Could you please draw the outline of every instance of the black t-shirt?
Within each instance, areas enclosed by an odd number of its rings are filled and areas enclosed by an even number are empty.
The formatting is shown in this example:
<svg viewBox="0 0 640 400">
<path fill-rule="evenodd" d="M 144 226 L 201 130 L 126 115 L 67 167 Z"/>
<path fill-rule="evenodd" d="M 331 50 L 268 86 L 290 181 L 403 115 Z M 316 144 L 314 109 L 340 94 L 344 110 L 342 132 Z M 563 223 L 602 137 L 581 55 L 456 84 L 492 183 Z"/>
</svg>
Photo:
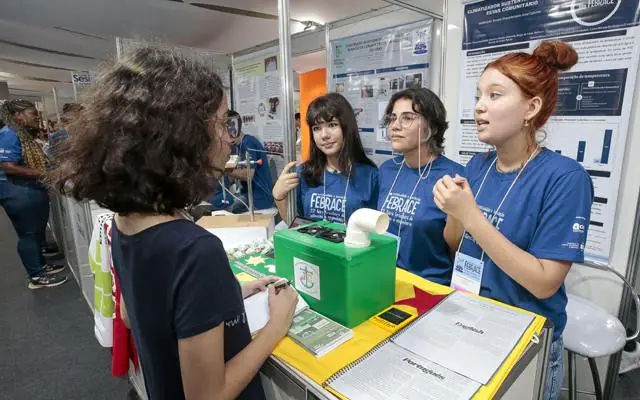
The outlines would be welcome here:
<svg viewBox="0 0 640 400">
<path fill-rule="evenodd" d="M 224 323 L 224 357 L 227 362 L 251 342 L 251 337 L 244 309 L 241 288 L 232 272 L 220 239 L 188 220 L 176 220 L 157 225 L 131 236 L 120 234 L 114 221 L 114 228 L 112 234 L 112 257 L 128 313 L 144 376 L 147 393 L 151 400 L 168 399 L 184 399 L 178 349 L 178 340 L 198 335 Z M 259 377 L 255 377 L 238 398 L 243 399 L 265 399 Z"/>
</svg>

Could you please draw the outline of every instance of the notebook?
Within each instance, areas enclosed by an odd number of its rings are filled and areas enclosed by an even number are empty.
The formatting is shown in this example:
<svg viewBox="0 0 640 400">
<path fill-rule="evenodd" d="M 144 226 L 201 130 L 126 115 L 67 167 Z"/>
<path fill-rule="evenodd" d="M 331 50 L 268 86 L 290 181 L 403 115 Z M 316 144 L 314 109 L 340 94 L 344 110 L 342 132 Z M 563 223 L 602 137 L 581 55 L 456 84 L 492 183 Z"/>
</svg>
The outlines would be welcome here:
<svg viewBox="0 0 640 400">
<path fill-rule="evenodd" d="M 340 345 L 353 338 L 354 334 L 352 330 L 310 309 L 306 309 L 295 316 L 291 327 L 288 334 L 291 339 L 303 347 L 308 351 L 317 357 L 321 357 L 340 346 Z"/>
<path fill-rule="evenodd" d="M 248 297 L 244 300 L 244 305 L 250 331 L 253 336 L 255 334 L 266 326 L 270 318 L 268 295 L 268 291 L 263 291 Z M 301 312 L 309 307 L 305 300 L 300 296 L 298 296 L 298 301 L 295 312 L 295 316 Z"/>
<path fill-rule="evenodd" d="M 472 398 L 481 386 L 479 383 L 447 369 L 407 350 L 391 341 L 387 341 L 371 351 L 360 360 L 341 371 L 328 381 L 329 389 L 338 393 L 347 399 L 368 400 L 467 400 Z"/>
</svg>

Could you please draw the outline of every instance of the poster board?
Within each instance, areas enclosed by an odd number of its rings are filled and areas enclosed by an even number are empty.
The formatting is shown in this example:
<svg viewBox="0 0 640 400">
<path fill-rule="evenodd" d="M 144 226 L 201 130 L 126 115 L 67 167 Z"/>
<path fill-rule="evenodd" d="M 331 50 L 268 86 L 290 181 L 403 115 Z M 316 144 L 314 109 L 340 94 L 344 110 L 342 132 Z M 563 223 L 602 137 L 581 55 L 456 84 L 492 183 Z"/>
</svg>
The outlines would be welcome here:
<svg viewBox="0 0 640 400">
<path fill-rule="evenodd" d="M 433 19 L 429 18 L 417 22 L 375 31 L 331 40 L 330 90 L 343 94 L 350 102 L 356 115 L 363 145 L 368 156 L 378 165 L 392 157 L 393 153 L 387 131 L 381 124 L 388 101 L 394 93 L 409 87 L 430 87 L 430 68 L 433 27 Z"/>
<path fill-rule="evenodd" d="M 491 147 L 478 141 L 474 118 L 476 84 L 486 64 L 509 52 L 519 51 L 532 52 L 540 41 L 546 39 L 561 39 L 571 44 L 578 51 L 579 61 L 569 72 L 561 73 L 557 109 L 544 128 L 542 145 L 580 162 L 590 175 L 594 184 L 595 193 L 585 253 L 586 262 L 609 263 L 619 189 L 626 143 L 629 133 L 629 122 L 640 53 L 639 0 L 612 0 L 597 2 L 586 0 L 512 0 L 506 1 L 488 0 L 465 5 L 461 59 L 459 106 L 459 129 L 456 139 L 456 155 L 460 163 L 466 164 L 473 155 L 487 150 Z"/>
<path fill-rule="evenodd" d="M 281 101 L 283 96 L 281 78 L 279 70 L 282 66 L 277 47 L 263 50 L 250 54 L 234 58 L 232 67 L 233 75 L 234 108 L 242 117 L 244 133 L 254 136 L 263 142 L 266 150 L 273 153 L 283 154 L 284 139 L 283 116 Z"/>
</svg>

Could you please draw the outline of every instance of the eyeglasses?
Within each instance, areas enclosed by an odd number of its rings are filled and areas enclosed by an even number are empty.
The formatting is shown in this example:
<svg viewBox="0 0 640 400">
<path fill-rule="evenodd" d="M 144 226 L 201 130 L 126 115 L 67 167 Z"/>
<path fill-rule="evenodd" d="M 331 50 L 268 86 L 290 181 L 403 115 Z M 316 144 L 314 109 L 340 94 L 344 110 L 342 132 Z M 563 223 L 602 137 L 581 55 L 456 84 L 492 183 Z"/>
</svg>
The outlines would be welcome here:
<svg viewBox="0 0 640 400">
<path fill-rule="evenodd" d="M 383 127 L 388 128 L 390 127 L 399 119 L 401 127 L 405 129 L 410 128 L 415 120 L 420 118 L 419 114 L 411 112 L 402 112 L 399 117 L 394 114 L 388 114 L 383 117 L 382 124 Z"/>
</svg>

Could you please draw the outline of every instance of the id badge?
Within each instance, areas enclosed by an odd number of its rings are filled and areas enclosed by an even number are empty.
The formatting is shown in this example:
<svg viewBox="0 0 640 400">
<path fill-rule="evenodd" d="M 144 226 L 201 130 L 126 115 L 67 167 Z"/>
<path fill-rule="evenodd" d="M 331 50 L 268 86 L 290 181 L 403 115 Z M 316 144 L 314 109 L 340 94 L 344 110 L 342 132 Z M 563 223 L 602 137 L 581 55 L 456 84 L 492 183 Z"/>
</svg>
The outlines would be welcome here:
<svg viewBox="0 0 640 400">
<path fill-rule="evenodd" d="M 396 240 L 396 261 L 398 260 L 400 245 L 401 239 L 400 237 L 389 232 L 385 232 L 385 234 L 384 235 L 392 238 Z"/>
<path fill-rule="evenodd" d="M 479 294 L 484 266 L 484 261 L 475 258 L 457 251 L 455 256 L 451 287 L 457 290 L 468 292 L 475 294 Z"/>
</svg>

